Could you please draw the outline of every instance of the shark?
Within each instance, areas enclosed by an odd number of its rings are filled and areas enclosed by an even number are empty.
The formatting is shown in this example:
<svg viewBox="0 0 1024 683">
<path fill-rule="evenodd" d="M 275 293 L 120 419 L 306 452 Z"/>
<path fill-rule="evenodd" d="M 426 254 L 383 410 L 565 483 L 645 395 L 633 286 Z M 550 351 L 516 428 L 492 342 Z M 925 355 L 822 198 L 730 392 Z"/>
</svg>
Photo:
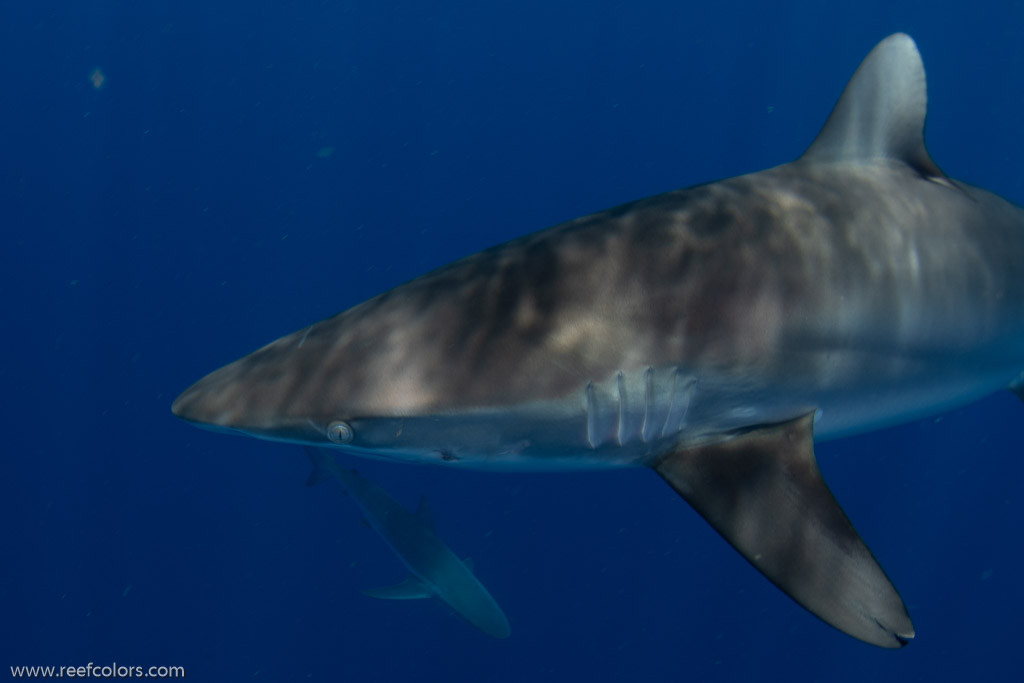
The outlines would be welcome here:
<svg viewBox="0 0 1024 683">
<path fill-rule="evenodd" d="M 313 485 L 331 478 L 338 480 L 363 511 L 368 525 L 382 537 L 411 572 L 403 582 L 393 586 L 364 590 L 364 594 L 375 598 L 404 600 L 437 597 L 451 607 L 471 624 L 492 637 L 502 639 L 509 637 L 511 631 L 509 622 L 502 609 L 475 575 L 470 561 L 459 559 L 438 536 L 427 498 L 422 496 L 415 513 L 410 512 L 385 491 L 356 470 L 343 467 L 330 451 L 306 446 L 305 450 L 314 467 L 306 484 Z"/>
<path fill-rule="evenodd" d="M 813 444 L 937 414 L 1008 388 L 1024 399 L 1024 210 L 994 194 L 948 176 L 929 156 L 924 139 L 927 99 L 925 70 L 915 42 L 903 33 L 883 39 L 861 62 L 811 146 L 797 160 L 762 171 L 648 197 L 535 232 L 456 261 L 265 346 L 203 377 L 174 400 L 172 413 L 201 427 L 266 439 L 338 449 L 357 455 L 455 467 L 522 469 L 648 467 L 658 474 L 761 573 L 810 612 L 851 637 L 885 648 L 899 648 L 914 638 L 914 627 L 902 598 L 825 483 L 817 464 Z"/>
</svg>

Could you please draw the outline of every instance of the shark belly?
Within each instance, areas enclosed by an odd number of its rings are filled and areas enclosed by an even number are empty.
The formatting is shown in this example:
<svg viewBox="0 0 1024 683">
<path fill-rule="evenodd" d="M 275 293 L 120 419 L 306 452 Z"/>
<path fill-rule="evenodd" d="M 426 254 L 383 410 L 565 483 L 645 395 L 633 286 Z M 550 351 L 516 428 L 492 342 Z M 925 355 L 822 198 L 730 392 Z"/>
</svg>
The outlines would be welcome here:
<svg viewBox="0 0 1024 683">
<path fill-rule="evenodd" d="M 951 372 L 949 365 L 933 367 L 921 364 L 911 373 L 893 380 L 855 385 L 792 385 L 731 381 L 720 377 L 688 373 L 679 367 L 657 368 L 651 366 L 631 372 L 620 371 L 600 382 L 588 382 L 564 399 L 532 402 L 508 407 L 441 413 L 425 416 L 358 419 L 351 422 L 355 437 L 342 447 L 366 456 L 481 469 L 508 470 L 564 470 L 645 466 L 670 449 L 722 441 L 760 426 L 783 423 L 809 413 L 815 415 L 815 439 L 826 440 L 867 432 L 931 415 L 964 405 L 1009 385 L 1020 374 L 1021 366 L 1010 361 L 1000 366 Z"/>
</svg>

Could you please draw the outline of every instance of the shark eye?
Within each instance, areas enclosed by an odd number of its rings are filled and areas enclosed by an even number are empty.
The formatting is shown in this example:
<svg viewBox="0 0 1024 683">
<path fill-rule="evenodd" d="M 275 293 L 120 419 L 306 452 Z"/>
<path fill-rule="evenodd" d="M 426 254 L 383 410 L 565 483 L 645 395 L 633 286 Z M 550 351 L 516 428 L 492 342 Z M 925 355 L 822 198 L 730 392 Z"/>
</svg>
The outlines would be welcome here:
<svg viewBox="0 0 1024 683">
<path fill-rule="evenodd" d="M 341 444 L 349 443 L 353 437 L 353 430 L 346 422 L 340 421 L 334 421 L 328 425 L 326 432 L 328 439 L 334 443 Z"/>
</svg>

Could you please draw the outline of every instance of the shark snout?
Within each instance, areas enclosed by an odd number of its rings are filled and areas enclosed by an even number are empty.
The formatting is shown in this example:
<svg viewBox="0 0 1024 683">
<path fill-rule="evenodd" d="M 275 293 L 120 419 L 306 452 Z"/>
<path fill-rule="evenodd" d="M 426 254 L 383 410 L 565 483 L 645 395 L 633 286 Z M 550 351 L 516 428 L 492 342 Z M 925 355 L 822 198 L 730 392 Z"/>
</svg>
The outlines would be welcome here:
<svg viewBox="0 0 1024 683">
<path fill-rule="evenodd" d="M 172 403 L 171 410 L 175 416 L 196 426 L 214 431 L 247 435 L 270 440 L 317 445 L 328 445 L 332 441 L 326 432 L 332 421 L 288 411 L 288 406 L 295 406 L 294 390 L 289 391 L 287 384 L 251 371 L 243 360 L 215 371 L 184 390 Z"/>
<path fill-rule="evenodd" d="M 229 426 L 231 422 L 230 413 L 227 406 L 228 402 L 222 385 L 218 391 L 218 382 L 212 381 L 209 376 L 200 380 L 181 393 L 172 404 L 171 411 L 177 417 L 200 426 Z"/>
<path fill-rule="evenodd" d="M 253 372 L 241 362 L 236 362 L 208 374 L 181 393 L 171 406 L 172 414 L 184 420 L 205 427 L 245 431 L 261 426 L 266 426 L 269 415 L 268 397 L 273 394 L 272 389 L 263 378 L 255 377 Z"/>
</svg>

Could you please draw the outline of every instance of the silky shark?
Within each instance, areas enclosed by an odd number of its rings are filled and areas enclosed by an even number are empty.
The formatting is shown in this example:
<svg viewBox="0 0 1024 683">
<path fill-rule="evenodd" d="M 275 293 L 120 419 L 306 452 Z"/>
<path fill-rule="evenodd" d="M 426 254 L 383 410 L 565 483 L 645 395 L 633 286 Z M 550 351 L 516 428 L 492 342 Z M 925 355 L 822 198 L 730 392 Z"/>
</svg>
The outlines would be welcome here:
<svg viewBox="0 0 1024 683">
<path fill-rule="evenodd" d="M 273 343 L 204 377 L 175 400 L 173 413 L 197 425 L 274 440 L 338 448 L 357 454 L 457 466 L 511 468 L 647 466 L 657 472 L 757 569 L 812 613 L 851 636 L 884 647 L 902 647 L 915 633 L 901 597 L 821 479 L 812 441 L 864 432 L 934 414 L 1009 387 L 1024 399 L 1024 211 L 989 192 L 948 178 L 925 148 L 926 82 L 921 58 L 911 37 L 898 33 L 880 42 L 856 71 L 818 137 L 799 159 L 776 168 L 642 199 L 513 240 L 443 267 Z"/>
<path fill-rule="evenodd" d="M 306 446 L 306 451 L 314 467 L 307 484 L 313 485 L 332 477 L 338 480 L 365 513 L 367 522 L 389 545 L 410 571 L 410 576 L 403 582 L 394 586 L 362 591 L 368 596 L 384 599 L 413 599 L 438 597 L 478 629 L 495 638 L 507 638 L 510 634 L 510 625 L 501 608 L 474 574 L 468 562 L 461 561 L 438 537 L 426 497 L 422 498 L 415 513 L 409 512 L 386 492 L 355 470 L 342 467 L 330 451 Z"/>
</svg>

